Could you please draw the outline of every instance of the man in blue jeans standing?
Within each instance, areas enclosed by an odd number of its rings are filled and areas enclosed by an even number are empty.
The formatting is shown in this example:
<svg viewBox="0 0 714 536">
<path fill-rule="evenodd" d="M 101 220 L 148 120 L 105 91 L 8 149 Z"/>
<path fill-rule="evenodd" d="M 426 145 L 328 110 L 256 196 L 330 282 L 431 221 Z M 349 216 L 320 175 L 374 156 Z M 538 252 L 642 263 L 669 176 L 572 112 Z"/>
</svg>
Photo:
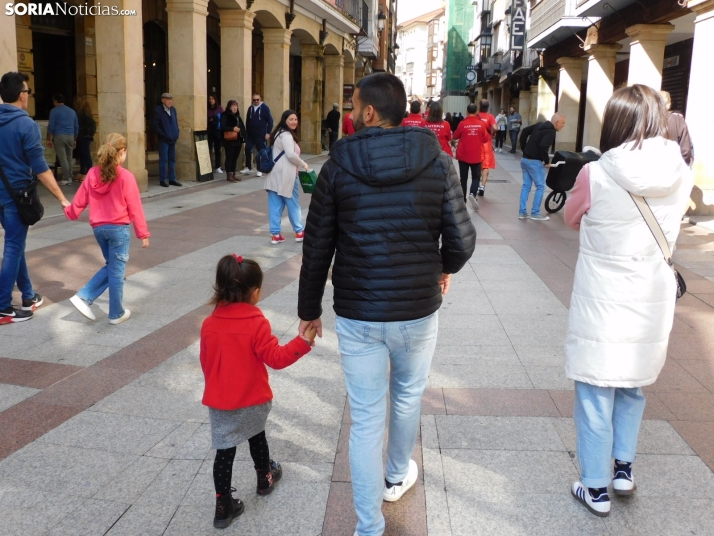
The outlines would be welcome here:
<svg viewBox="0 0 714 536">
<path fill-rule="evenodd" d="M 557 113 L 552 116 L 551 121 L 537 123 L 522 130 L 520 141 L 523 157 L 521 161 L 521 166 L 523 173 L 523 184 L 520 198 L 519 219 L 529 219 L 539 221 L 547 221 L 550 217 L 539 214 L 545 187 L 546 169 L 550 167 L 550 161 L 549 150 L 555 141 L 556 133 L 564 127 L 566 118 L 561 114 Z M 535 183 L 536 189 L 530 216 L 527 212 L 527 202 L 533 183 Z"/>
<path fill-rule="evenodd" d="M 65 207 L 70 204 L 62 193 L 46 163 L 39 126 L 29 117 L 26 111 L 31 90 L 27 87 L 28 75 L 17 72 L 7 72 L 0 78 L 0 97 L 3 102 L 0 107 L 0 177 L 4 176 L 13 192 L 29 186 L 33 173 Z M 5 233 L 2 263 L 0 269 L 0 325 L 25 321 L 33 318 L 33 311 L 42 304 L 43 298 L 33 290 L 25 258 L 25 244 L 29 227 L 20 219 L 16 204 L 4 182 L 0 179 L 0 221 Z M 12 293 L 16 283 L 22 294 L 21 308 L 12 307 Z"/>
<path fill-rule="evenodd" d="M 160 185 L 167 188 L 170 184 L 176 186 L 183 186 L 177 180 L 175 174 L 175 168 L 176 156 L 175 152 L 176 142 L 179 137 L 179 131 L 177 111 L 173 106 L 173 96 L 169 93 L 163 93 L 161 97 L 162 104 L 155 108 L 152 123 L 153 128 L 159 139 L 159 159 Z M 167 179 L 167 166 L 168 168 L 168 182 Z"/>
<path fill-rule="evenodd" d="M 246 126 L 247 134 L 245 153 L 246 167 L 239 172 L 242 174 L 252 174 L 251 160 L 254 148 L 258 152 L 265 148 L 273 129 L 274 121 L 269 107 L 262 101 L 262 97 L 258 93 L 252 95 L 252 104 L 249 106 L 246 117 Z M 261 177 L 262 173 L 258 171 L 256 176 Z"/>
<path fill-rule="evenodd" d="M 335 254 L 332 276 L 337 335 L 352 417 L 349 448 L 354 504 L 358 519 L 356 536 L 380 536 L 385 530 L 382 501 L 398 501 L 418 480 L 417 464 L 411 458 L 419 428 L 421 398 L 427 383 L 438 330 L 438 310 L 449 288 L 451 275 L 459 271 L 474 253 L 476 233 L 464 203 L 460 181 L 451 158 L 442 149 L 432 130 L 400 126 L 407 103 L 403 82 L 389 73 L 377 73 L 361 79 L 356 86 L 351 114 L 356 133 L 335 143 L 320 173 L 307 218 L 299 292 L 300 334 L 312 323 L 322 337 L 322 299 L 332 259 Z M 390 403 L 389 435 L 385 473 L 382 458 L 388 391 Z"/>
</svg>

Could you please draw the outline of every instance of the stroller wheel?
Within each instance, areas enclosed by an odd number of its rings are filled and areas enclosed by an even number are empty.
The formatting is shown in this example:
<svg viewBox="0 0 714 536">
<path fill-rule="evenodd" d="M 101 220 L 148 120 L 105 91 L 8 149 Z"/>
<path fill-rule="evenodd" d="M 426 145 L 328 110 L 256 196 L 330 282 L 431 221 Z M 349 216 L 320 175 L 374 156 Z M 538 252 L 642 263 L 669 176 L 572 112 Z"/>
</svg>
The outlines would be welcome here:
<svg viewBox="0 0 714 536">
<path fill-rule="evenodd" d="M 551 191 L 547 196 L 544 204 L 545 210 L 549 213 L 556 213 L 564 206 L 567 196 L 568 195 L 564 192 Z"/>
</svg>

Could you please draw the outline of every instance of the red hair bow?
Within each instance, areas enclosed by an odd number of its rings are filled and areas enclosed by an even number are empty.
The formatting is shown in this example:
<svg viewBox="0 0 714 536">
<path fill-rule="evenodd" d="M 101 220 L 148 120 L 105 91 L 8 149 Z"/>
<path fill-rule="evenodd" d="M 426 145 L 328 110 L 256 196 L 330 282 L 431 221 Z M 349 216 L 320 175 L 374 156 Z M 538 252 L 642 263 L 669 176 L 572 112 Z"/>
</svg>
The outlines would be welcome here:
<svg viewBox="0 0 714 536">
<path fill-rule="evenodd" d="M 241 264 L 243 260 L 242 256 L 238 256 L 235 254 L 233 254 L 233 256 L 239 264 Z"/>
</svg>

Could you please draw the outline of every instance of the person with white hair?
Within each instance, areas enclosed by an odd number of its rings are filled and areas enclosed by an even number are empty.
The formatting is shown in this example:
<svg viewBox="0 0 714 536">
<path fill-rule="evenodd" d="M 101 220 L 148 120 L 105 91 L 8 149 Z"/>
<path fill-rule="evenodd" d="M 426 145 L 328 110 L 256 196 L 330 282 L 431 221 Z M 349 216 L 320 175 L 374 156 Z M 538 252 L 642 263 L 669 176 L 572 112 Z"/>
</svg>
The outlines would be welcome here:
<svg viewBox="0 0 714 536">
<path fill-rule="evenodd" d="M 329 148 L 331 149 L 333 145 L 337 140 L 340 129 L 340 121 L 341 115 L 339 111 L 339 104 L 334 102 L 333 109 L 326 115 L 326 126 L 328 131 L 329 137 Z"/>
</svg>

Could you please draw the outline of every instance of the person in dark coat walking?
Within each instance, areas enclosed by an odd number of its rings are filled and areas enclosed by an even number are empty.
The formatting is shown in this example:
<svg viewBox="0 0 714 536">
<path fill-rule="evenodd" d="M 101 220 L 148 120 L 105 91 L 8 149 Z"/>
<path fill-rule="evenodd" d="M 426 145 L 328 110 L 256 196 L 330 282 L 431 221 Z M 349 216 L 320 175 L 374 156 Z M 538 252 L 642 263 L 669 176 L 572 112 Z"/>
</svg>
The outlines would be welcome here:
<svg viewBox="0 0 714 536">
<path fill-rule="evenodd" d="M 334 102 L 333 109 L 326 115 L 326 126 L 328 130 L 329 136 L 329 148 L 331 149 L 334 143 L 337 141 L 340 129 L 340 121 L 341 115 L 339 111 L 339 104 Z"/>
<path fill-rule="evenodd" d="M 258 152 L 266 147 L 266 143 L 270 138 L 271 133 L 273 129 L 273 120 L 270 109 L 262 100 L 260 94 L 254 94 L 252 98 L 252 104 L 248 109 L 246 119 L 246 167 L 239 172 L 243 174 L 248 174 L 252 173 L 251 159 L 254 148 Z M 257 172 L 258 177 L 262 176 L 262 172 Z"/>
<path fill-rule="evenodd" d="M 77 148 L 78 158 L 80 162 L 80 171 L 74 180 L 81 183 L 85 178 L 88 171 L 93 166 L 93 162 L 91 152 L 91 143 L 96 132 L 96 123 L 93 117 L 92 111 L 85 97 L 77 97 L 75 104 L 75 108 L 77 112 L 79 128 L 77 142 Z"/>
<path fill-rule="evenodd" d="M 352 416 L 349 452 L 355 510 L 357 514 L 357 535 L 382 534 L 386 525 L 381 510 L 383 501 L 395 502 L 418 481 L 417 465 L 411 458 L 419 427 L 421 398 L 427 383 L 438 327 L 437 312 L 450 285 L 451 274 L 459 272 L 474 252 L 476 233 L 463 200 L 459 179 L 450 156 L 444 153 L 434 132 L 425 128 L 400 126 L 407 99 L 402 82 L 392 74 L 378 73 L 360 79 L 354 92 L 352 117 L 357 133 L 336 142 L 318 177 L 307 220 L 300 277 L 298 311 L 301 335 L 312 325 L 322 334 L 322 298 L 333 257 L 332 281 L 337 334 Z M 382 463 L 382 440 L 385 427 L 388 387 L 391 401 L 390 425 L 386 472 Z"/>
<path fill-rule="evenodd" d="M 221 119 L 221 128 L 226 156 L 225 165 L 228 182 L 238 182 L 242 180 L 241 177 L 235 175 L 236 165 L 244 139 L 245 126 L 240 115 L 237 101 L 233 100 L 229 100 Z"/>
<path fill-rule="evenodd" d="M 159 163 L 160 185 L 167 188 L 170 184 L 176 186 L 182 186 L 176 178 L 175 171 L 175 165 L 176 159 L 175 148 L 179 135 L 179 130 L 177 112 L 173 105 L 173 96 L 169 93 L 163 93 L 161 97 L 162 104 L 155 108 L 152 123 L 153 128 L 159 139 Z"/>
<path fill-rule="evenodd" d="M 209 153 L 215 152 L 214 165 L 214 172 L 221 174 L 223 172 L 221 168 L 221 148 L 223 144 L 223 132 L 220 126 L 220 119 L 224 111 L 223 107 L 219 105 L 215 93 L 208 96 L 207 122 Z"/>
</svg>

